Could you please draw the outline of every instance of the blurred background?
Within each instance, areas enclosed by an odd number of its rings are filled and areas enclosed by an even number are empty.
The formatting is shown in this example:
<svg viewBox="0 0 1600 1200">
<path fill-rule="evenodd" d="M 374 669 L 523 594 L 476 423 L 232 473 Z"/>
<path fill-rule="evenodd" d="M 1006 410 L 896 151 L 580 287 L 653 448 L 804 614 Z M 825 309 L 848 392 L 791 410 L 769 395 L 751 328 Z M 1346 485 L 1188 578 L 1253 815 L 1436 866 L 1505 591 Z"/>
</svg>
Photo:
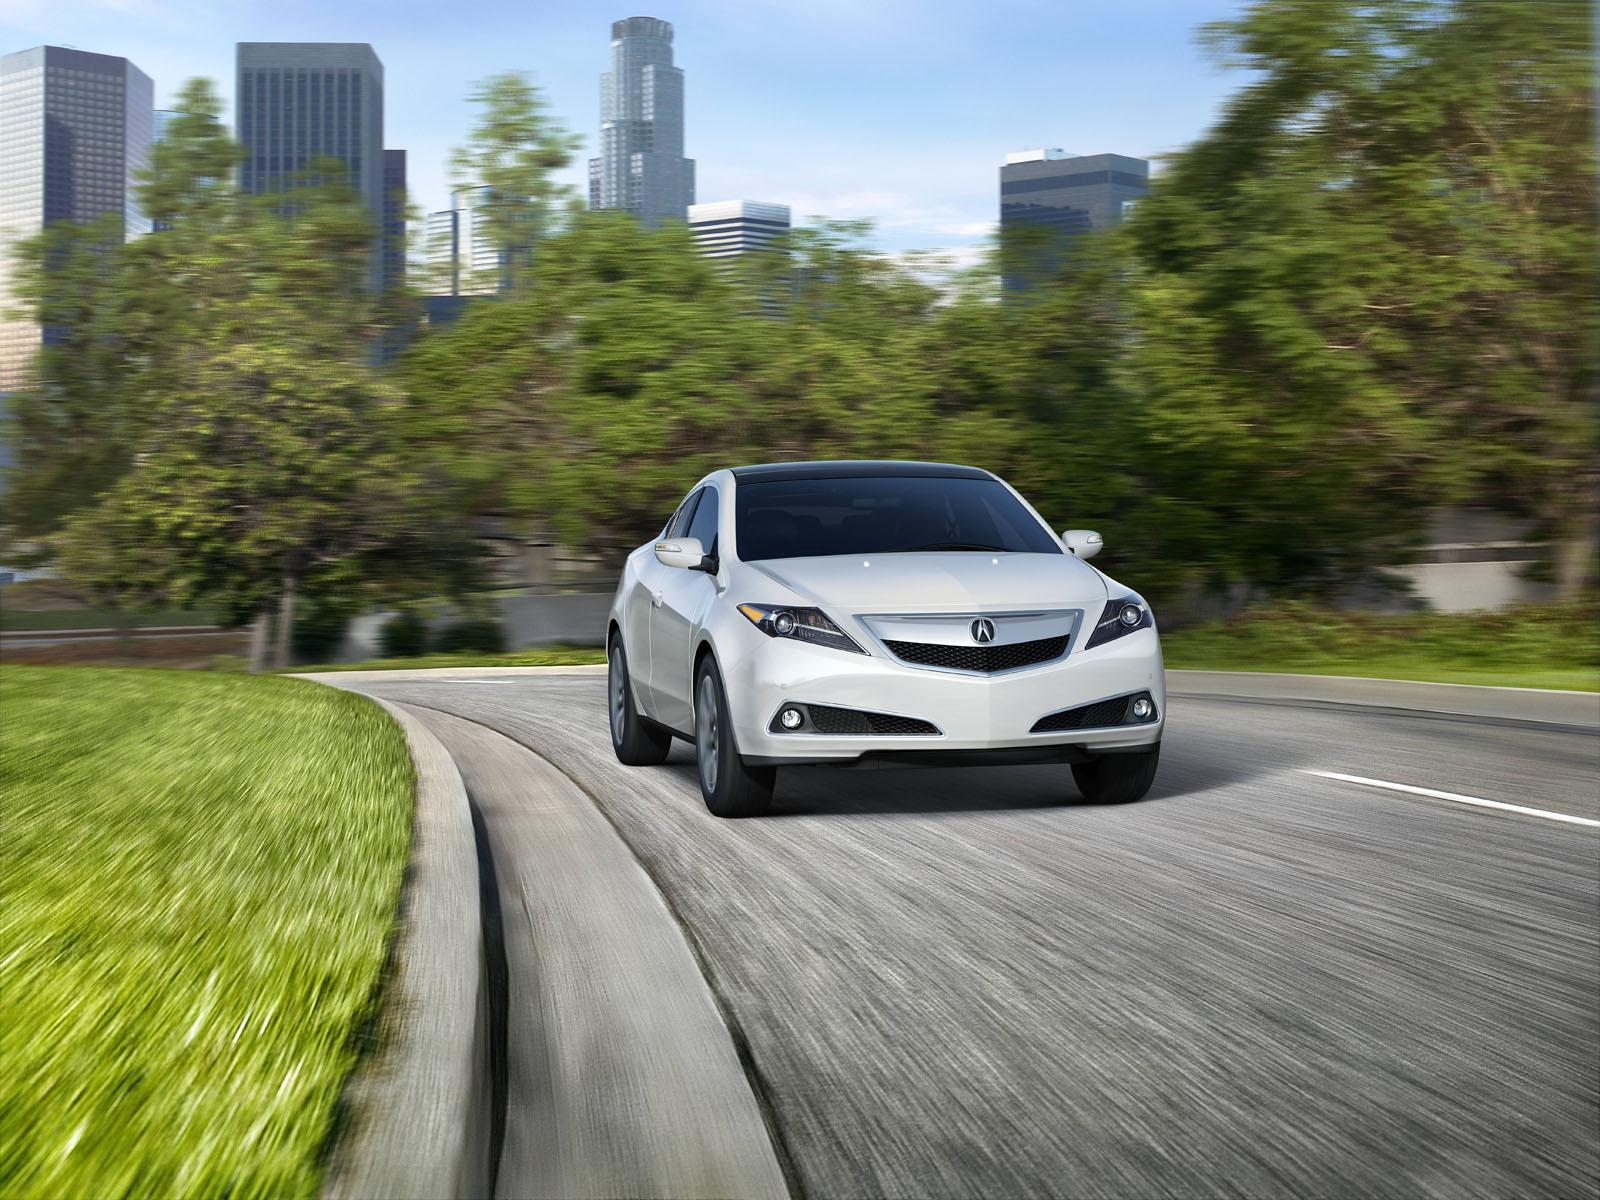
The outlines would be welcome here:
<svg viewBox="0 0 1600 1200">
<path fill-rule="evenodd" d="M 486 9 L 475 57 L 448 35 L 424 75 L 428 22 L 405 5 L 370 12 L 370 41 L 237 42 L 163 11 L 111 12 L 93 50 L 27 40 L 57 17 L 24 3 L 0 25 L 0 203 L 4 441 L 0 636 L 11 661 L 131 661 L 233 667 L 596 643 L 620 556 L 652 534 L 702 472 L 731 464 L 803 458 L 896 457 L 973 462 L 1011 480 L 1056 525 L 1100 528 L 1106 570 L 1150 596 L 1169 629 L 1210 623 L 1219 638 L 1276 621 L 1278 645 L 1337 656 L 1369 614 L 1473 613 L 1543 605 L 1554 667 L 1592 613 L 1597 517 L 1594 7 L 1577 0 L 1266 0 L 1236 5 L 1130 4 L 1120 18 L 1035 7 L 917 22 L 908 10 L 773 9 L 768 27 L 699 3 L 687 21 L 574 12 L 548 19 L 516 70 L 470 76 L 515 14 Z M 365 6 L 314 19 L 292 7 L 276 19 L 352 37 Z M 1486 655 L 1480 622 L 1443 655 Z M 150 48 L 163 78 L 115 43 L 119 34 Z M 787 58 L 797 78 L 761 88 L 761 70 Z M 384 69 L 384 15 L 407 70 Z M 1402 641 L 1445 627 L 1412 618 L 1391 628 Z M 599 109 L 577 109 L 576 89 L 599 81 Z"/>
</svg>

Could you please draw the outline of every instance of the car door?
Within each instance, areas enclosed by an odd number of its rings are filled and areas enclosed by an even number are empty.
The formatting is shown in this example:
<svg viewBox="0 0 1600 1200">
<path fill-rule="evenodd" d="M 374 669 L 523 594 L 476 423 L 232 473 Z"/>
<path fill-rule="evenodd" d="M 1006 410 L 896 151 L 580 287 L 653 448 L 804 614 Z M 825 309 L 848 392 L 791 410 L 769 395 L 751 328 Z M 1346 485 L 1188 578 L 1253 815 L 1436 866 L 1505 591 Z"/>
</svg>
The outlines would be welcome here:
<svg viewBox="0 0 1600 1200">
<path fill-rule="evenodd" d="M 717 593 L 715 578 L 704 571 L 662 567 L 658 605 L 654 609 L 651 636 L 652 658 L 652 684 L 660 722 L 673 728 L 686 731 L 693 729 L 692 700 L 692 665 L 693 639 Z M 716 485 L 707 485 L 702 491 L 681 536 L 699 539 L 709 556 L 717 554 L 720 513 L 720 497 Z"/>
<path fill-rule="evenodd" d="M 624 604 L 624 639 L 629 661 L 629 673 L 636 704 L 645 715 L 660 718 L 651 679 L 651 636 L 655 610 L 660 601 L 663 578 L 673 570 L 656 561 L 653 551 L 654 542 L 637 558 L 633 584 Z M 668 520 L 658 540 L 683 533 L 699 495 L 697 490 L 687 497 Z"/>
</svg>

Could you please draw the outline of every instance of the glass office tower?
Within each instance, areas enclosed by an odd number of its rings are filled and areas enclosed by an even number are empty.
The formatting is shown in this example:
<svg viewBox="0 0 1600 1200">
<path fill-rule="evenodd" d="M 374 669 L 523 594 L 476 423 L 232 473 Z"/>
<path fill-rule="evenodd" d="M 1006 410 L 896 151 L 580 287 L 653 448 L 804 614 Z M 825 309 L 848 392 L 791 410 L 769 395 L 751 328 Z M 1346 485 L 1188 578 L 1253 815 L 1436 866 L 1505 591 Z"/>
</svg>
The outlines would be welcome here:
<svg viewBox="0 0 1600 1200">
<path fill-rule="evenodd" d="M 612 23 L 612 69 L 601 76 L 601 156 L 590 160 L 590 207 L 598 209 L 624 209 L 648 221 L 665 216 L 682 220 L 694 198 L 694 161 L 684 157 L 684 75 L 673 63 L 671 23 L 651 17 L 634 17 Z"/>
<path fill-rule="evenodd" d="M 1026 267 L 1047 270 L 1060 263 L 1072 238 L 1087 231 L 1119 224 L 1128 205 L 1142 197 L 1148 189 L 1149 164 L 1146 160 L 1113 154 L 1070 155 L 1058 149 L 1040 149 L 1010 154 L 1000 169 L 1000 228 L 1003 245 L 1008 239 L 1033 259 Z M 1021 264 L 1011 263 L 1006 286 L 1020 286 Z"/>
<path fill-rule="evenodd" d="M 152 80 L 125 58 L 53 46 L 42 46 L 0 57 L 0 308 L 10 308 L 15 302 L 10 290 L 11 252 L 17 242 L 58 221 L 89 222 L 108 213 L 121 214 L 123 237 L 136 237 L 148 230 L 133 191 L 133 173 L 145 164 L 154 129 Z M 22 387 L 33 352 L 56 334 L 26 321 L 0 319 L 0 394 Z"/>
<path fill-rule="evenodd" d="M 383 65 L 367 43 L 289 43 L 243 42 L 236 44 L 236 134 L 245 151 L 240 176 L 243 189 L 253 194 L 284 190 L 319 157 L 335 158 L 347 165 L 353 186 L 364 196 L 376 231 L 382 231 L 385 222 Z M 373 287 L 383 286 L 384 262 L 380 240 L 376 240 L 372 271 Z"/>
</svg>

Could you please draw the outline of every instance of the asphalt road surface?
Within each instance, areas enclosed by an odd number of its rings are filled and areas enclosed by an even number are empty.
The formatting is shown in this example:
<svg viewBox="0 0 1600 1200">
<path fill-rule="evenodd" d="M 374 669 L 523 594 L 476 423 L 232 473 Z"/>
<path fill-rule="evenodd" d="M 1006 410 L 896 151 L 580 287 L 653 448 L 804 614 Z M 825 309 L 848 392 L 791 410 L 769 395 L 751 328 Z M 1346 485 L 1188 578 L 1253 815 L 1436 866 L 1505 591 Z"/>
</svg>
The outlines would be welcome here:
<svg viewBox="0 0 1600 1200">
<path fill-rule="evenodd" d="M 608 746 L 602 677 L 529 677 L 364 683 L 361 690 L 466 718 L 522 742 L 576 782 L 615 825 L 677 914 L 740 1035 L 797 1190 L 811 1197 L 1274 1195 L 1594 1196 L 1600 1187 L 1600 828 L 1314 775 L 1322 771 L 1600 819 L 1600 738 L 1576 733 L 1457 720 L 1174 698 L 1157 786 L 1144 802 L 1117 808 L 1082 804 L 1066 767 L 879 771 L 793 770 L 782 775 L 773 816 L 720 822 L 703 809 L 686 747 L 660 768 L 621 768 Z M 538 811 L 498 805 L 487 833 L 491 847 L 537 834 Z"/>
</svg>

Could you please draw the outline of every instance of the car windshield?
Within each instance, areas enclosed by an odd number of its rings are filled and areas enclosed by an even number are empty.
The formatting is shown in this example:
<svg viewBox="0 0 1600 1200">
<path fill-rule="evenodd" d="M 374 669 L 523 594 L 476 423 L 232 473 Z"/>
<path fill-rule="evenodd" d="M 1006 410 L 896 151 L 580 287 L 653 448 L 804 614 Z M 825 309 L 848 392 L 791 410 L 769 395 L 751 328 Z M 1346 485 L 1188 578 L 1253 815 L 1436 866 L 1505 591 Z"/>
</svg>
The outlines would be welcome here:
<svg viewBox="0 0 1600 1200">
<path fill-rule="evenodd" d="M 1061 554 L 1061 545 L 1003 485 L 991 478 L 895 477 L 795 479 L 737 483 L 736 490 L 736 554 L 744 561 L 839 555 L 904 553 L 922 551 L 989 552 Z"/>
</svg>

